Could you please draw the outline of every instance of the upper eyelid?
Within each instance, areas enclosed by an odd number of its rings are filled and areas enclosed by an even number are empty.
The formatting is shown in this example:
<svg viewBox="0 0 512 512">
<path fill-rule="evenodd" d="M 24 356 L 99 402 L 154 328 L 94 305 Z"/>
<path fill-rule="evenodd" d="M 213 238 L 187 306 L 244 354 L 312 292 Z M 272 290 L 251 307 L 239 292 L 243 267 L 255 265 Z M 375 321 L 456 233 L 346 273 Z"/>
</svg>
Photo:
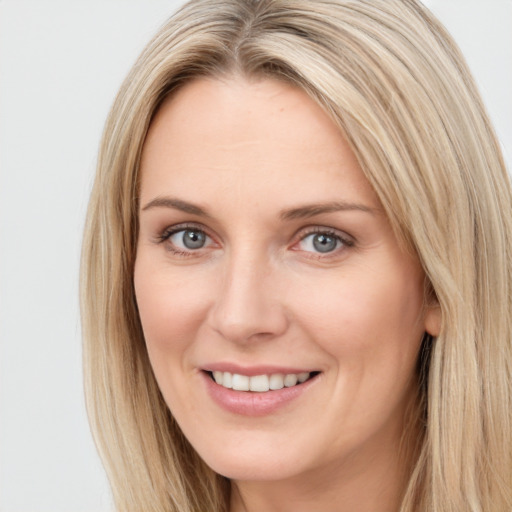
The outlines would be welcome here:
<svg viewBox="0 0 512 512">
<path fill-rule="evenodd" d="M 185 257 L 190 257 L 202 255 L 202 250 L 207 250 L 211 244 L 211 242 L 216 243 L 214 238 L 209 234 L 207 230 L 202 227 L 189 223 L 178 224 L 169 226 L 159 233 L 154 240 L 157 245 L 167 246 L 167 250 L 168 250 L 178 256 Z M 171 241 L 171 237 L 183 231 L 197 231 L 205 234 L 210 243 L 202 247 L 196 249 L 184 248 L 175 245 L 175 243 Z"/>
<path fill-rule="evenodd" d="M 172 235 L 181 231 L 193 230 L 202 232 L 211 238 L 212 238 L 210 234 L 208 229 L 203 226 L 199 224 L 186 222 L 187 223 L 182 223 L 166 227 L 161 232 L 161 237 L 169 237 Z"/>
<path fill-rule="evenodd" d="M 308 236 L 312 234 L 323 233 L 339 237 L 342 241 L 351 245 L 355 244 L 356 240 L 355 237 L 345 231 L 329 226 L 312 224 L 312 225 L 303 226 L 294 233 L 291 238 L 292 245 L 294 245 Z M 158 241 L 164 241 L 169 239 L 172 235 L 181 231 L 186 231 L 187 229 L 200 231 L 204 233 L 210 238 L 215 241 L 219 240 L 222 242 L 221 238 L 212 234 L 210 229 L 202 224 L 193 221 L 191 222 L 184 222 L 169 226 L 162 230 L 157 237 Z"/>
<path fill-rule="evenodd" d="M 153 239 L 154 243 L 158 245 L 162 245 L 171 243 L 170 238 L 177 233 L 181 231 L 192 230 L 203 232 L 209 239 L 215 242 L 215 238 L 210 235 L 209 231 L 202 226 L 195 223 L 185 222 L 165 227 L 154 234 Z"/>
<path fill-rule="evenodd" d="M 337 236 L 342 240 L 354 244 L 356 241 L 355 237 L 351 235 L 345 231 L 335 228 L 326 226 L 316 225 L 312 225 L 307 227 L 302 228 L 298 231 L 294 237 L 296 239 L 299 241 L 312 234 L 328 234 L 332 236 Z"/>
</svg>

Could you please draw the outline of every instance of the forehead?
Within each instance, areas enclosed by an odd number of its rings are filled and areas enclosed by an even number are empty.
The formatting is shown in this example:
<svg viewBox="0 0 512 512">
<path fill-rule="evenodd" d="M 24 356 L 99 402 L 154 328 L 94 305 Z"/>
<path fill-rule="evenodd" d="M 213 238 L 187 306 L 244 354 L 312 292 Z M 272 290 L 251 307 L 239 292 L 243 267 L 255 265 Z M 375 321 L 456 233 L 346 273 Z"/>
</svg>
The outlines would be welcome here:
<svg viewBox="0 0 512 512">
<path fill-rule="evenodd" d="M 321 107 L 316 103 L 302 90 L 285 82 L 272 79 L 249 80 L 242 77 L 230 78 L 198 78 L 187 84 L 169 97 L 158 110 L 151 124 L 145 147 L 152 145 L 154 139 L 171 138 L 181 139 L 183 135 L 203 137 L 202 143 L 214 142 L 217 146 L 219 142 L 232 143 L 241 142 L 250 144 L 262 138 L 261 127 L 274 128 L 275 142 L 281 144 L 289 142 L 287 131 L 278 132 L 280 128 L 294 126 L 294 137 L 311 140 L 314 132 L 324 131 L 321 138 L 325 139 L 327 129 L 337 140 L 341 139 L 339 131 L 329 119 Z"/>
<path fill-rule="evenodd" d="M 363 174 L 353 153 L 338 128 L 319 105 L 302 90 L 287 83 L 270 79 L 251 81 L 237 77 L 222 80 L 210 78 L 197 79 L 186 85 L 165 101 L 153 119 L 144 145 L 141 164 L 142 180 L 141 196 L 143 201 L 161 193 L 190 193 L 192 186 L 206 198 L 219 192 L 219 188 L 225 191 L 249 188 L 254 193 L 268 194 L 268 189 L 281 189 L 283 198 L 295 193 L 297 201 L 306 200 L 314 182 L 318 196 L 328 196 L 329 200 L 351 199 L 339 195 L 362 195 L 368 202 L 376 203 L 376 197 Z"/>
</svg>

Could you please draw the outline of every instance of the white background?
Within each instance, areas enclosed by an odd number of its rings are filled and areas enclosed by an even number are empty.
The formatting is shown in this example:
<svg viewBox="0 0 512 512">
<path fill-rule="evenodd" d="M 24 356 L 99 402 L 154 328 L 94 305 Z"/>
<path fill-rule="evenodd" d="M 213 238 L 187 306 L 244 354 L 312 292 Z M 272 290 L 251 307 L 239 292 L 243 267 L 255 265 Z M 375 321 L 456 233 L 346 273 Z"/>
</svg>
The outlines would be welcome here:
<svg viewBox="0 0 512 512">
<path fill-rule="evenodd" d="M 177 0 L 0 0 L 0 512 L 105 512 L 111 510 L 109 490 L 89 433 L 83 402 L 77 286 L 80 241 L 86 203 L 94 171 L 97 146 L 108 108 L 125 74 L 147 40 L 181 1 Z M 454 35 L 468 58 L 496 127 L 510 165 L 512 157 L 512 0 L 431 0 L 427 3 Z"/>
</svg>

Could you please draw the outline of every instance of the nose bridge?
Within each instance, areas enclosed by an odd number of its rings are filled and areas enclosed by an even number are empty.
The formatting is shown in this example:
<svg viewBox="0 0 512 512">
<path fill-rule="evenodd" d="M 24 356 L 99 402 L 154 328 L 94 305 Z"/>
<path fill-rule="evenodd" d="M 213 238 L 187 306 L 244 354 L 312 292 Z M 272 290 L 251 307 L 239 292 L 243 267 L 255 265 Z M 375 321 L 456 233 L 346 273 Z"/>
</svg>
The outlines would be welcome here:
<svg viewBox="0 0 512 512">
<path fill-rule="evenodd" d="M 274 281 L 276 272 L 269 258 L 263 253 L 259 253 L 247 246 L 233 251 L 226 258 L 222 272 L 219 276 L 219 295 L 215 299 L 212 315 L 212 323 L 214 328 L 225 338 L 235 342 L 244 342 L 252 339 L 269 338 L 280 335 L 286 330 L 287 320 L 277 285 Z"/>
</svg>

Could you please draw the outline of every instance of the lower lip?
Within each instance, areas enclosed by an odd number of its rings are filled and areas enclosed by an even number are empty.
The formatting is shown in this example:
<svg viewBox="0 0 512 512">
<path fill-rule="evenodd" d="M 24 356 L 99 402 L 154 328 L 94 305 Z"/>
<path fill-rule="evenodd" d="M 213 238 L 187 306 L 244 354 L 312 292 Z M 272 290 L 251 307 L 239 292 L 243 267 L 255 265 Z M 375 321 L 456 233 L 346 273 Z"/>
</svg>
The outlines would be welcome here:
<svg viewBox="0 0 512 512">
<path fill-rule="evenodd" d="M 318 375 L 301 384 L 286 388 L 264 392 L 237 391 L 229 389 L 215 383 L 207 372 L 200 371 L 210 396 L 217 405 L 229 412 L 240 415 L 249 416 L 262 416 L 271 414 L 286 406 L 306 392 L 317 379 Z"/>
</svg>

